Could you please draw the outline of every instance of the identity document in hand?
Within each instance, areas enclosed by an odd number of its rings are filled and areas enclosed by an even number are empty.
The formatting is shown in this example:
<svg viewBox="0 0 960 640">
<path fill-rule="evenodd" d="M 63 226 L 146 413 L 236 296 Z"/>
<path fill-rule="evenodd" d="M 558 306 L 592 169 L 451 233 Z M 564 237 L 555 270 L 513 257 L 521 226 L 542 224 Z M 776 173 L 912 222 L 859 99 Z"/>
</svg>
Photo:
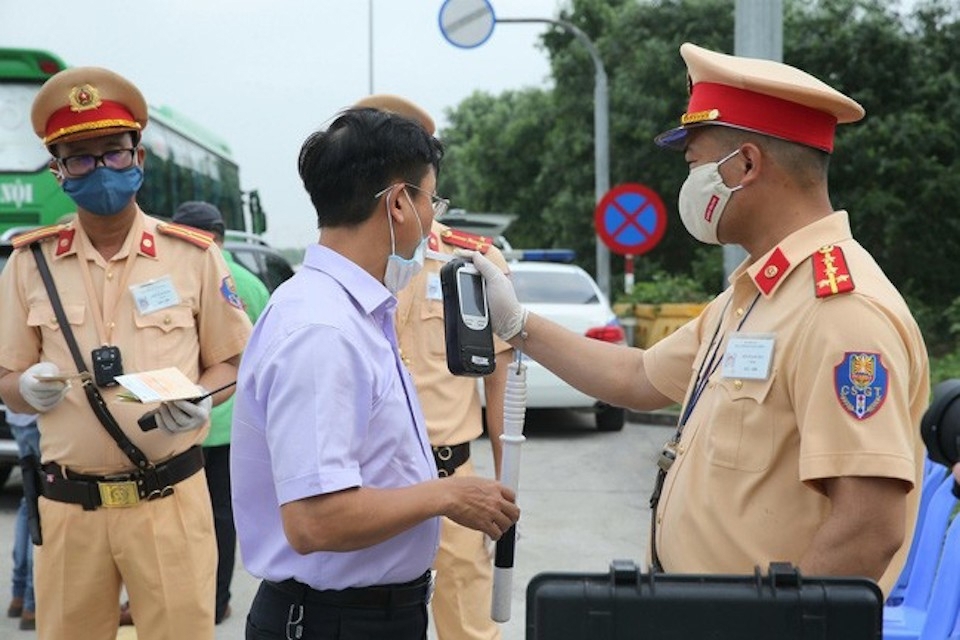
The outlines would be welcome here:
<svg viewBox="0 0 960 640">
<path fill-rule="evenodd" d="M 201 392 L 198 386 L 177 368 L 173 367 L 132 374 L 117 376 L 116 381 L 126 389 L 117 396 L 118 400 L 147 403 L 197 398 Z"/>
</svg>

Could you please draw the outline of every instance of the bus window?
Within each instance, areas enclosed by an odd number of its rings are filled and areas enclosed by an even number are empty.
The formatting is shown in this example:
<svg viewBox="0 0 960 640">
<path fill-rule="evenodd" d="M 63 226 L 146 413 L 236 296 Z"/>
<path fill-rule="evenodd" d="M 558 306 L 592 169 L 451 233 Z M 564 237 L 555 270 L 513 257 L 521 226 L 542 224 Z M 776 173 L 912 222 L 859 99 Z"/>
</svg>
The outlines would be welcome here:
<svg viewBox="0 0 960 640">
<path fill-rule="evenodd" d="M 34 83 L 0 83 L 0 172 L 35 171 L 46 166 L 50 157 L 34 133 L 30 118 L 30 113 L 33 100 L 41 85 Z"/>
</svg>

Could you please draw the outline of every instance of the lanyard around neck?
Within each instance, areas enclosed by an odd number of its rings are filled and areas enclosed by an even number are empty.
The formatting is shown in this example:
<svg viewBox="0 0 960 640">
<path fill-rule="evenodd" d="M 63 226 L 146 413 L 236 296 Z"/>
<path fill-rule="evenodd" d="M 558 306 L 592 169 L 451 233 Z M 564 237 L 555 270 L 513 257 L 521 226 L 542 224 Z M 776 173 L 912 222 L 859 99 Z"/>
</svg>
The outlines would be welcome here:
<svg viewBox="0 0 960 640">
<path fill-rule="evenodd" d="M 674 441 L 679 441 L 683 429 L 699 400 L 706 388 L 709 380 L 722 361 L 723 354 L 720 349 L 727 334 L 719 335 L 727 311 L 732 301 L 732 297 L 724 307 L 720 315 L 705 356 L 698 370 L 694 386 L 680 420 L 677 433 Z M 739 331 L 742 327 L 760 298 L 761 294 L 758 292 L 745 313 L 737 325 L 735 331 Z"/>
</svg>

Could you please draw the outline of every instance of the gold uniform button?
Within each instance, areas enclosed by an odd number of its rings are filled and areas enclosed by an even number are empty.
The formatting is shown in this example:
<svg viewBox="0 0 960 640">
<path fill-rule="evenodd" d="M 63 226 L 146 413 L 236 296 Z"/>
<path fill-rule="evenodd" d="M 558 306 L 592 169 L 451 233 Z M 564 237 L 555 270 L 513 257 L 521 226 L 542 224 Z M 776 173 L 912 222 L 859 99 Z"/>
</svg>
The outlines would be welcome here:
<svg viewBox="0 0 960 640">
<path fill-rule="evenodd" d="M 764 270 L 764 276 L 771 279 L 776 277 L 779 273 L 779 268 L 774 265 L 768 265 Z"/>
<path fill-rule="evenodd" d="M 163 324 L 168 325 L 172 322 L 172 320 L 170 316 L 168 315 L 163 318 Z"/>
<path fill-rule="evenodd" d="M 736 311 L 736 316 L 739 317 L 743 315 L 744 313 L 744 309 L 742 308 L 737 308 Z"/>
<path fill-rule="evenodd" d="M 108 272 L 106 273 L 106 277 L 108 280 L 112 280 L 113 276 L 113 272 Z"/>
<path fill-rule="evenodd" d="M 741 390 L 743 386 L 743 381 L 738 379 L 734 381 L 734 388 L 737 390 Z"/>
<path fill-rule="evenodd" d="M 680 445 L 679 447 L 678 445 L 677 451 L 678 455 L 682 455 L 685 451 L 685 449 L 684 445 Z"/>
</svg>

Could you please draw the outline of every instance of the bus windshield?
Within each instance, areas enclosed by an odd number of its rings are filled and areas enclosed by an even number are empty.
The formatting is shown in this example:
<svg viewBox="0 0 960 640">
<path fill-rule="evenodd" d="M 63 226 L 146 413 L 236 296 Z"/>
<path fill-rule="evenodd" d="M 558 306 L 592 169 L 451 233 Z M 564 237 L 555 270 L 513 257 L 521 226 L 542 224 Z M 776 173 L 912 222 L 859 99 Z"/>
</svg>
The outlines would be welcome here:
<svg viewBox="0 0 960 640">
<path fill-rule="evenodd" d="M 32 102 L 40 87 L 38 83 L 22 82 L 2 82 L 0 86 L 0 172 L 20 172 L 25 171 L 36 172 L 48 163 L 50 156 L 33 130 L 30 118 Z"/>
</svg>

